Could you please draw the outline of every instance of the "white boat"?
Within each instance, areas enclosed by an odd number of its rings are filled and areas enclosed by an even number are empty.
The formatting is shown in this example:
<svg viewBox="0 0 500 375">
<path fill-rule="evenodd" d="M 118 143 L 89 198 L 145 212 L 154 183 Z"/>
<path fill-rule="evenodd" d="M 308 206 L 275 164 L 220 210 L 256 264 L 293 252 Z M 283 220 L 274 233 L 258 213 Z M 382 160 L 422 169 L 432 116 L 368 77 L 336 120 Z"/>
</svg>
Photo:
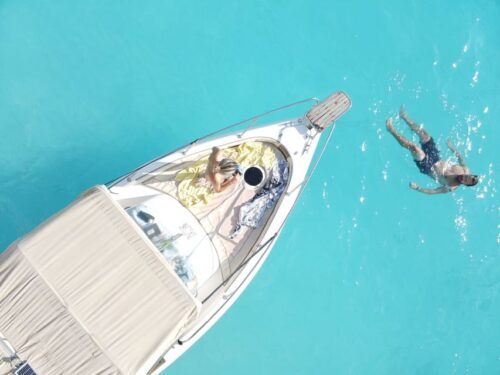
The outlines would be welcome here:
<svg viewBox="0 0 500 375">
<path fill-rule="evenodd" d="M 0 358 L 0 374 L 9 371 L 21 374 L 159 374 L 196 342 L 231 306 L 253 278 L 268 256 L 287 218 L 317 165 L 334 129 L 333 123 L 350 108 L 351 103 L 346 94 L 338 91 L 322 102 L 313 98 L 288 105 L 220 130 L 146 164 L 108 184 L 94 187 L 82 194 L 71 204 L 12 245 L 0 255 Z M 202 180 L 208 156 L 214 146 L 243 166 L 245 179 L 231 188 L 217 194 Z M 260 126 L 256 122 L 285 109 L 289 110 L 308 103 L 314 104 L 305 115 Z"/>
</svg>

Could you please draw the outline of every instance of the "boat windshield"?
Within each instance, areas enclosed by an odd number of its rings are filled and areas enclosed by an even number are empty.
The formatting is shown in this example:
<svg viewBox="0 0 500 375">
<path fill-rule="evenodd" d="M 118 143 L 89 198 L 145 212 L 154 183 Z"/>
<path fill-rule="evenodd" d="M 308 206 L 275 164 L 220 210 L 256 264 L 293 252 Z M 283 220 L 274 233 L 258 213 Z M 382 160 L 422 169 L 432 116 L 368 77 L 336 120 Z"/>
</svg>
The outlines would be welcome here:
<svg viewBox="0 0 500 375">
<path fill-rule="evenodd" d="M 127 212 L 140 227 L 157 248 L 164 258 L 168 261 L 179 277 L 194 296 L 198 295 L 198 290 L 219 268 L 219 260 L 217 252 L 202 226 L 192 214 L 176 200 L 168 195 L 162 194 L 152 197 L 134 206 L 127 208 Z"/>
</svg>

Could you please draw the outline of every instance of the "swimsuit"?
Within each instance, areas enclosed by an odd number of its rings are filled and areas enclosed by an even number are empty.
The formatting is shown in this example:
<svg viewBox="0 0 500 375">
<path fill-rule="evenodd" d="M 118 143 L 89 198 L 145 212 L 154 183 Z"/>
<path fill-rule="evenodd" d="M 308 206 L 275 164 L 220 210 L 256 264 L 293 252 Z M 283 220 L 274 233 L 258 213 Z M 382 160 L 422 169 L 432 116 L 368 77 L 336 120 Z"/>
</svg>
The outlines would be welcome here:
<svg viewBox="0 0 500 375">
<path fill-rule="evenodd" d="M 441 160 L 440 158 L 439 151 L 432 137 L 426 142 L 421 144 L 422 149 L 425 154 L 425 158 L 419 161 L 415 159 L 415 162 L 421 173 L 426 174 L 432 177 L 432 168 L 434 164 Z"/>
</svg>

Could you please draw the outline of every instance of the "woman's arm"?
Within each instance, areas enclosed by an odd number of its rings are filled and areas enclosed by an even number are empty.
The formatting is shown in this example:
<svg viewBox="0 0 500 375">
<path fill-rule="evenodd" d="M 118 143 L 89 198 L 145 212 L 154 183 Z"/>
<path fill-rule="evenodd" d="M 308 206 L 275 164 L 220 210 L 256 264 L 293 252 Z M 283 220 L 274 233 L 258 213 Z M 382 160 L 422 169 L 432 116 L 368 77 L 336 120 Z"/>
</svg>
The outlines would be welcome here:
<svg viewBox="0 0 500 375">
<path fill-rule="evenodd" d="M 218 161 L 219 161 L 221 154 L 221 149 L 220 149 L 217 147 L 213 147 L 212 150 L 212 152 L 209 158 L 209 163 L 210 161 L 213 165 L 214 164 Z"/>
<path fill-rule="evenodd" d="M 231 186 L 236 185 L 239 181 L 239 175 L 236 175 L 231 178 L 227 180 L 222 181 L 219 181 L 219 175 L 216 175 L 215 180 L 213 185 L 215 192 L 219 193 L 224 191 Z"/>
</svg>

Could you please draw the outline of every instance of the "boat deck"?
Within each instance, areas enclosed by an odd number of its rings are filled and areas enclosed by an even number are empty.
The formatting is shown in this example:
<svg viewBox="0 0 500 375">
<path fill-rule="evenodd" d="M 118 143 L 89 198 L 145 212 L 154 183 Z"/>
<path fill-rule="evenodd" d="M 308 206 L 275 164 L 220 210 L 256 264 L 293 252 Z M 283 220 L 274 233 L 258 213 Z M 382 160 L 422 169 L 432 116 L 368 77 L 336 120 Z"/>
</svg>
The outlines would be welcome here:
<svg viewBox="0 0 500 375">
<path fill-rule="evenodd" d="M 186 199 L 182 176 L 188 172 L 205 172 L 206 165 L 205 161 L 209 154 L 202 155 L 198 154 L 181 160 L 173 164 L 167 165 L 158 170 L 143 177 L 140 181 L 143 185 L 153 188 L 169 195 L 182 202 L 193 214 L 197 218 L 212 241 L 218 252 L 224 277 L 230 274 L 246 256 L 258 239 L 265 225 L 257 229 L 243 227 L 236 236 L 231 237 L 238 221 L 240 207 L 254 197 L 257 191 L 248 187 L 243 181 L 234 187 L 220 193 L 208 193 L 205 201 L 200 201 L 195 204 Z M 267 142 L 250 142 L 261 151 L 265 150 L 267 157 L 264 161 L 254 154 L 241 163 L 244 167 L 256 161 L 265 170 L 267 175 L 274 164 L 286 158 L 274 144 Z M 264 219 L 266 223 L 273 210 L 268 210 Z M 196 179 L 203 176 L 197 176 L 188 183 L 197 185 Z M 233 150 L 233 158 L 238 159 L 242 155 L 235 155 Z M 193 171 L 194 166 L 199 169 Z M 200 192 L 194 191 L 194 195 Z"/>
</svg>

